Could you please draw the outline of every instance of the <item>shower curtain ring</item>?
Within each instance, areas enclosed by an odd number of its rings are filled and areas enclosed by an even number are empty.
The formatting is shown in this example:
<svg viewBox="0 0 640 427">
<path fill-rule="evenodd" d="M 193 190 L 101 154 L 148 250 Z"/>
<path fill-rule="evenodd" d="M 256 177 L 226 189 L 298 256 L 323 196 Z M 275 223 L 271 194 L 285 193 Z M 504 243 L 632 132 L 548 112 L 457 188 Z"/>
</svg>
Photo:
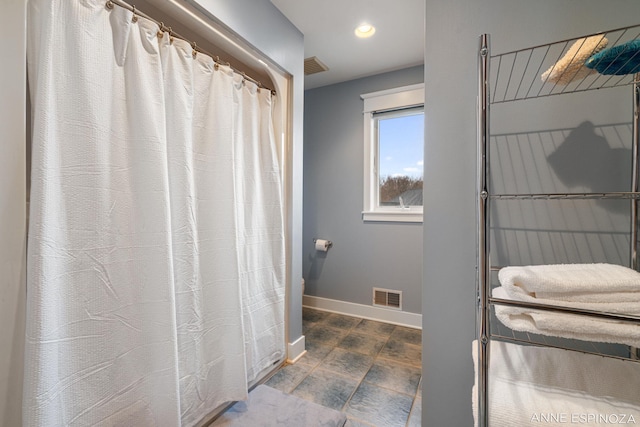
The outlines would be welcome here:
<svg viewBox="0 0 640 427">
<path fill-rule="evenodd" d="M 197 53 L 197 46 L 195 41 L 191 43 L 192 47 L 192 55 L 193 59 L 196 59 Z"/>
<path fill-rule="evenodd" d="M 114 7 L 114 3 L 110 0 L 108 0 L 105 5 L 108 10 L 112 10 Z"/>
<path fill-rule="evenodd" d="M 132 7 L 132 11 L 133 15 L 132 18 L 132 22 L 135 23 L 138 21 L 138 17 L 136 13 L 136 7 L 134 4 Z"/>
</svg>

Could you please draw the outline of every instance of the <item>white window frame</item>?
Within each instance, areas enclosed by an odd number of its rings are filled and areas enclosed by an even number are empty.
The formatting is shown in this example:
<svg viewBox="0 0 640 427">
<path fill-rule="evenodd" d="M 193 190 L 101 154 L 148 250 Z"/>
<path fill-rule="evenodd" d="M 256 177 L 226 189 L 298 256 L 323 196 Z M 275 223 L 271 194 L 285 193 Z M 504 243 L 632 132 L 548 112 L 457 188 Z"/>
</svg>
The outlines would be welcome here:
<svg viewBox="0 0 640 427">
<path fill-rule="evenodd" d="M 364 102 L 364 208 L 362 214 L 363 221 L 403 222 L 423 222 L 423 206 L 398 207 L 394 206 L 379 207 L 379 191 L 378 144 L 375 123 L 374 114 L 407 108 L 424 106 L 425 95 L 423 83 L 360 95 Z"/>
</svg>

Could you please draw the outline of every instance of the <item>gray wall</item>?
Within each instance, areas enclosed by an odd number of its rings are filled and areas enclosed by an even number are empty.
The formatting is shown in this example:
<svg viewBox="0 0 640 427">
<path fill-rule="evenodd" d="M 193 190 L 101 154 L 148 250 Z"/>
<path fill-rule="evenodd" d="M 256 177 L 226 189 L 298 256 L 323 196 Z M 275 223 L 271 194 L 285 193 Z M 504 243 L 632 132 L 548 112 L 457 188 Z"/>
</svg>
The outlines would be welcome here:
<svg viewBox="0 0 640 427">
<path fill-rule="evenodd" d="M 25 145 L 26 76 L 25 61 L 26 51 L 25 12 L 26 0 L 3 1 L 0 16 L 0 37 L 5 41 L 0 48 L 0 55 L 3 64 L 0 68 L 0 131 L 1 138 L 0 149 L 0 242 L 0 426 L 12 427 L 21 425 L 22 384 L 24 347 L 25 273 L 25 239 L 26 211 L 25 206 L 26 194 Z"/>
<path fill-rule="evenodd" d="M 446 2 L 426 0 L 425 118 L 425 182 L 438 184 L 425 186 L 424 251 L 423 317 L 423 426 L 472 426 L 471 391 L 474 379 L 470 345 L 475 337 L 476 229 L 475 211 L 477 55 L 478 37 L 481 33 L 491 33 L 493 54 L 638 23 L 640 3 L 632 0 L 601 1 L 455 0 Z M 494 173 L 492 183 L 497 190 L 539 191 L 594 190 L 602 178 L 613 186 L 625 180 L 625 173 L 615 178 L 611 172 L 629 166 L 619 151 L 628 149 L 631 93 L 614 89 L 610 93 L 596 92 L 524 102 L 493 111 L 494 131 L 503 136 L 492 140 L 493 149 L 500 152 L 491 161 L 495 170 L 500 166 L 504 174 Z M 501 228 L 494 238 L 495 258 L 514 264 L 536 262 L 569 262 L 599 260 L 626 263 L 623 206 L 581 205 L 571 202 L 552 207 L 522 204 L 505 208 L 494 214 Z M 607 167 L 591 171 L 600 178 L 592 179 L 577 167 L 598 164 L 599 150 L 610 158 Z M 628 189 L 606 187 L 611 190 Z"/>
<path fill-rule="evenodd" d="M 305 141 L 304 164 L 304 197 L 303 272 L 306 283 L 305 294 L 354 303 L 371 305 L 373 286 L 403 291 L 403 310 L 421 314 L 422 252 L 422 223 L 399 223 L 363 222 L 361 213 L 363 209 L 363 103 L 360 94 L 424 82 L 423 66 L 419 66 L 305 91 L 304 137 Z M 314 251 L 313 239 L 317 237 L 331 240 L 335 245 L 326 253 Z"/>
</svg>

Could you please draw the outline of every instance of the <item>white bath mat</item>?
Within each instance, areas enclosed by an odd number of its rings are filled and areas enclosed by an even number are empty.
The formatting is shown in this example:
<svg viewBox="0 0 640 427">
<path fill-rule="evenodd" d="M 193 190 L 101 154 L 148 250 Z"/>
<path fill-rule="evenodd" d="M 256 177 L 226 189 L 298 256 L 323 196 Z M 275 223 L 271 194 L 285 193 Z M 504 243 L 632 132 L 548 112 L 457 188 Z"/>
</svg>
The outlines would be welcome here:
<svg viewBox="0 0 640 427">
<path fill-rule="evenodd" d="M 343 427 L 347 419 L 344 413 L 328 408 L 282 392 L 265 385 L 260 385 L 249 393 L 249 399 L 245 402 L 239 402 L 224 413 L 213 423 L 211 427 Z"/>
</svg>

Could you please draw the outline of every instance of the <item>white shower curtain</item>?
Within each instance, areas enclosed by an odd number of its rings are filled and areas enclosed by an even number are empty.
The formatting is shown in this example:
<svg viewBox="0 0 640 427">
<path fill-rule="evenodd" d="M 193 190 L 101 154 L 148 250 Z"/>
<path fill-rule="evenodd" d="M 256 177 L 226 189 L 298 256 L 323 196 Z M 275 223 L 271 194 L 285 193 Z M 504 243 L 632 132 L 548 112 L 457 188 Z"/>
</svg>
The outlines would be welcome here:
<svg viewBox="0 0 640 427">
<path fill-rule="evenodd" d="M 237 107 L 235 111 L 237 127 L 234 167 L 242 178 L 236 180 L 236 213 L 238 224 L 238 242 L 240 269 L 240 282 L 243 295 L 244 311 L 244 331 L 248 381 L 254 380 L 260 372 L 272 365 L 284 353 L 279 344 L 284 341 L 282 322 L 284 287 L 277 285 L 284 282 L 285 272 L 285 261 L 280 171 L 275 160 L 278 156 L 275 144 L 263 144 L 261 135 L 273 135 L 271 115 L 271 98 L 268 92 L 256 92 L 255 86 L 247 86 L 241 91 L 235 91 Z M 242 86 L 241 80 L 236 75 L 236 85 Z"/>
<path fill-rule="evenodd" d="M 109 11 L 102 0 L 29 0 L 28 52 L 33 124 L 33 158 L 28 259 L 24 423 L 29 426 L 194 425 L 222 403 L 246 398 L 248 380 L 284 357 L 284 246 L 282 185 L 271 124 L 271 93 L 243 80 L 226 66 L 215 67 L 212 59 L 199 53 L 194 60 L 189 43 L 158 36 L 158 26 L 142 18 L 132 23 L 132 13 L 119 7 Z"/>
</svg>

